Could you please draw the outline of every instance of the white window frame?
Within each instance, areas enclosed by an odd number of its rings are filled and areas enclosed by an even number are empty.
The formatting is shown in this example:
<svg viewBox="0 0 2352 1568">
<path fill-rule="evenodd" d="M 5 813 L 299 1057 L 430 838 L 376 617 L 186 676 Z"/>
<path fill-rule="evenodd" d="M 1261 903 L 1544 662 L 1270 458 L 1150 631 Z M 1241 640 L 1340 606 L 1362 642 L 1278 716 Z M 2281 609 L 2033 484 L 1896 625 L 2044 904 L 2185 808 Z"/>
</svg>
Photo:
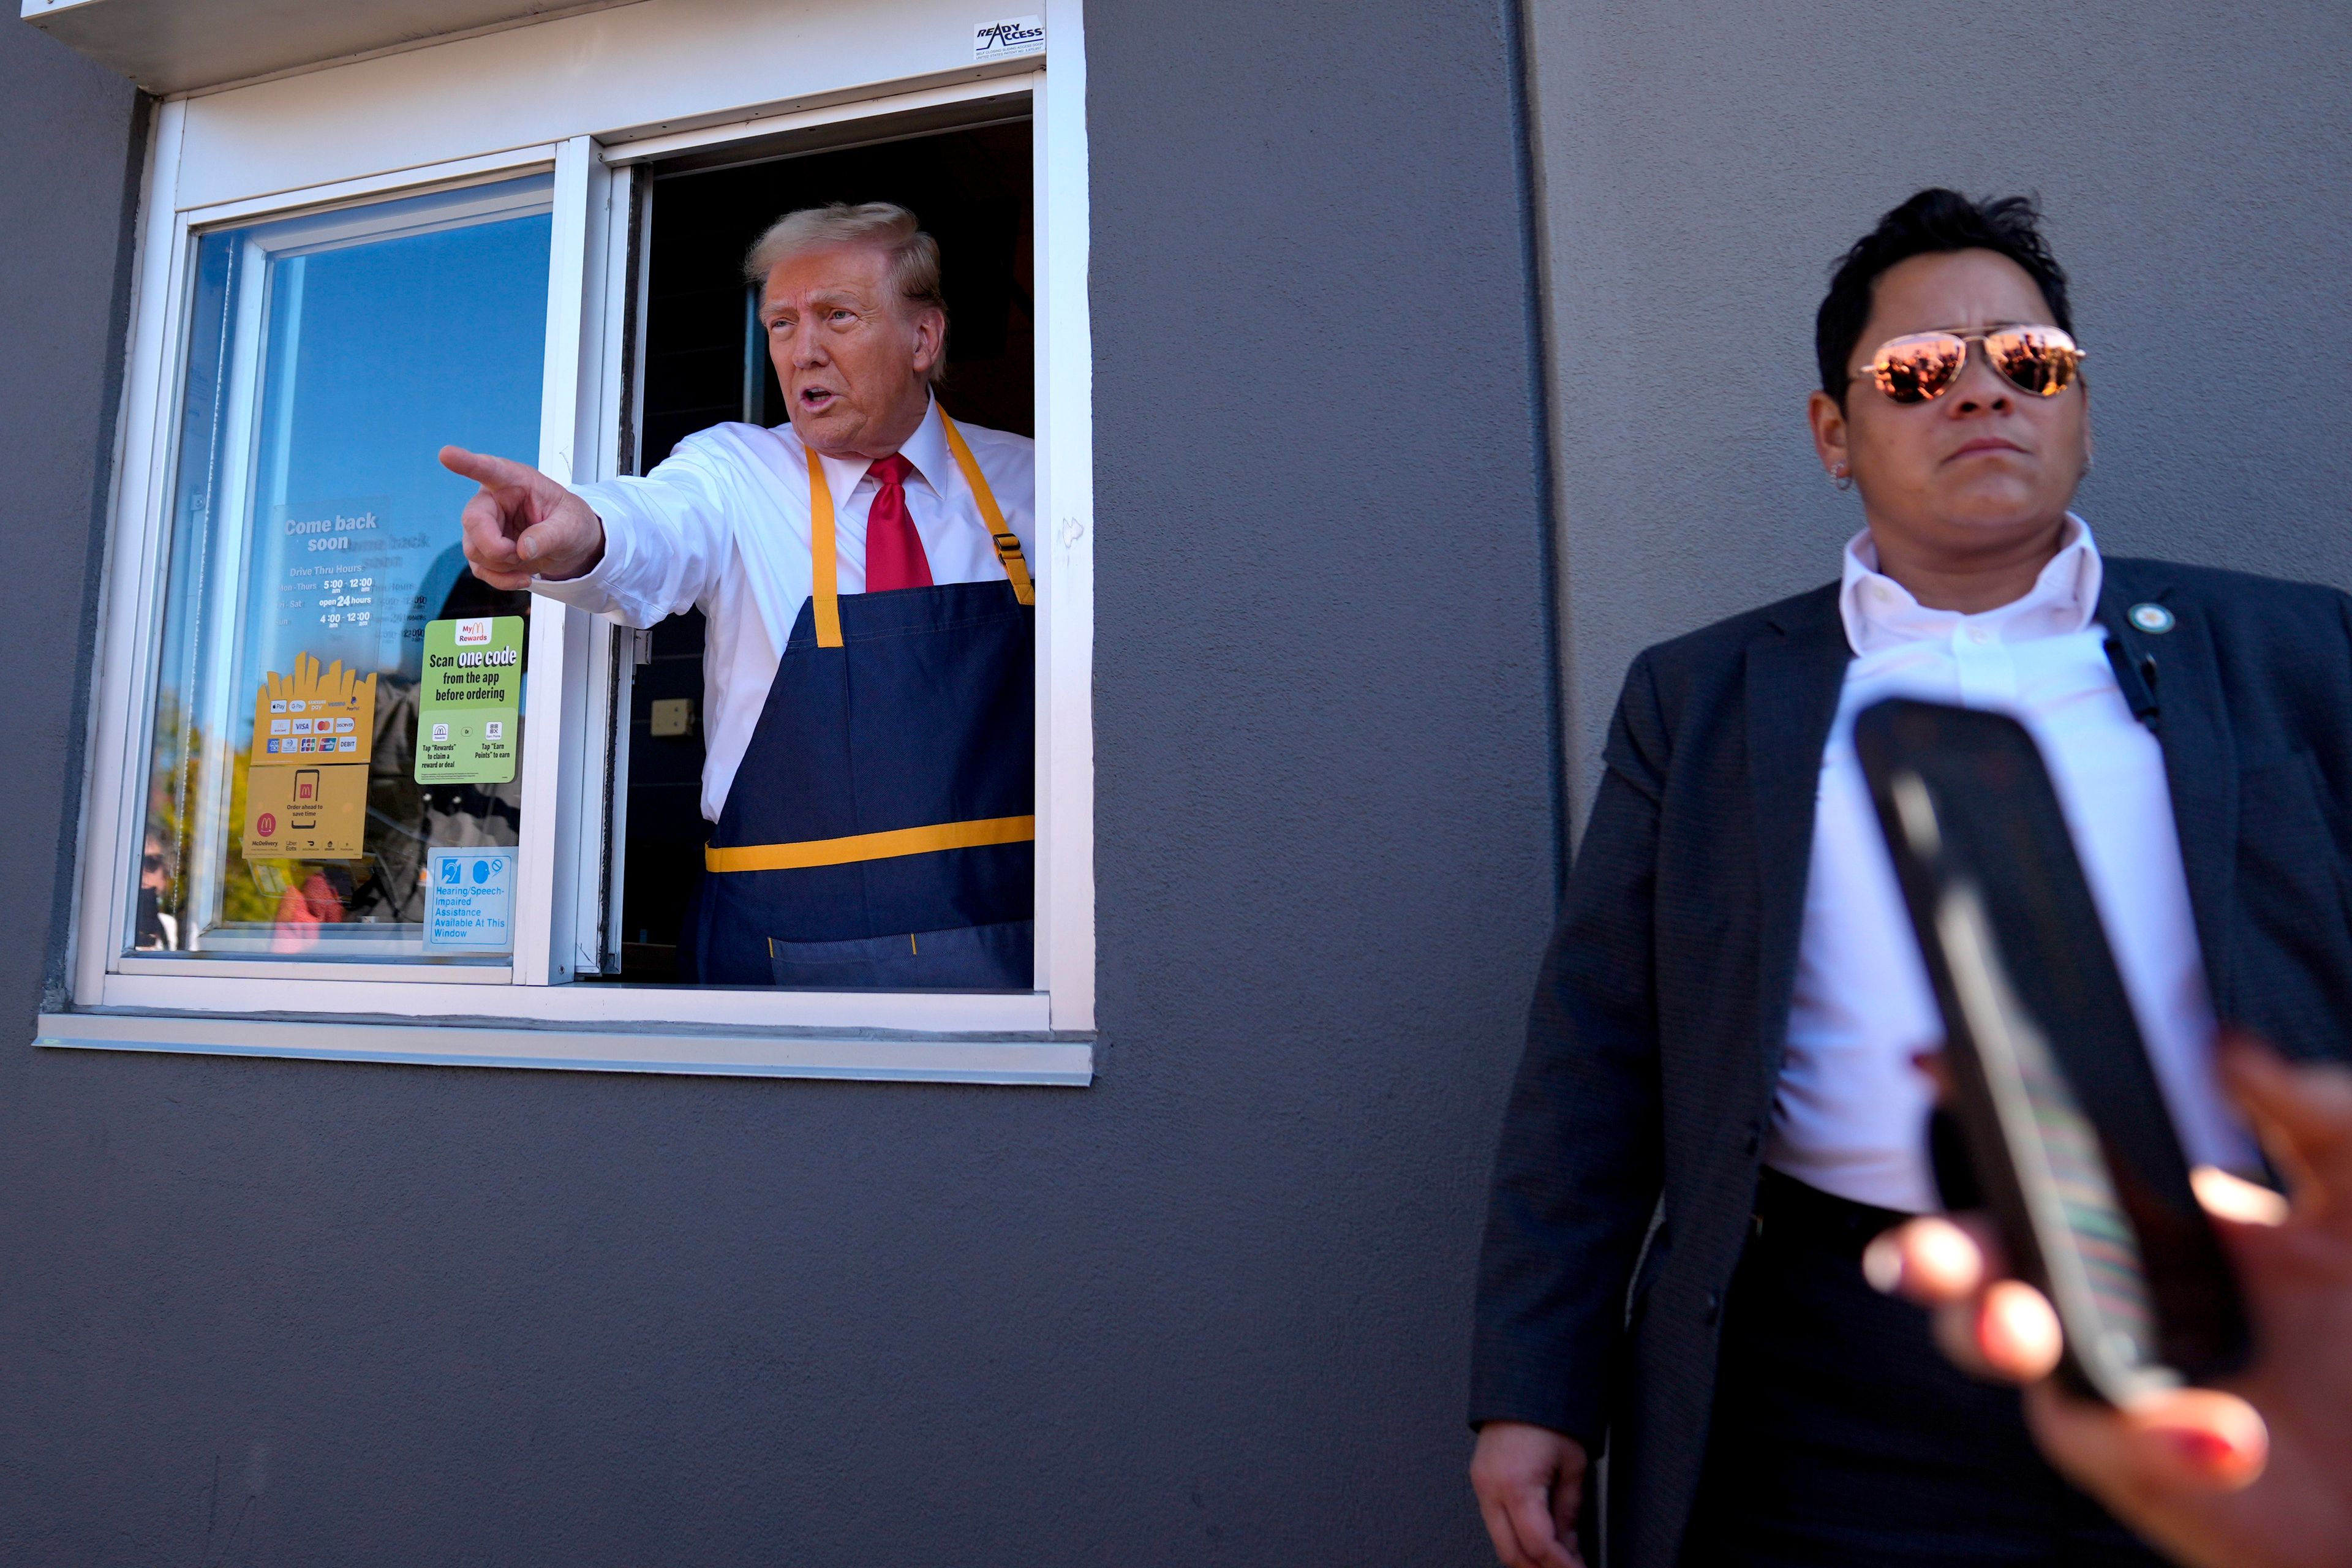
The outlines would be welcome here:
<svg viewBox="0 0 2352 1568">
<path fill-rule="evenodd" d="M 286 137 L 311 136 L 282 172 L 256 159 L 253 192 L 220 198 L 220 160 L 185 182 L 191 127 L 210 106 L 184 96 L 158 109 L 144 194 L 91 718 L 68 971 L 71 1009 L 42 1018 L 43 1045 L 638 1070 L 1071 1083 L 1091 1079 L 1094 991 L 1090 335 L 1087 302 L 1087 210 L 1080 5 L 1067 0 L 1048 12 L 1050 69 L 1041 58 L 748 105 L 709 101 L 696 113 L 614 128 L 597 123 L 598 94 L 572 89 L 583 121 L 561 136 L 322 179 L 335 164 L 385 161 L 380 140 L 336 132 L 343 99 L 387 95 L 447 92 L 528 29 L 425 48 L 404 59 L 329 68 L 279 93 Z M 436 188 L 552 172 L 553 223 L 539 467 L 566 483 L 613 476 L 630 386 L 624 385 L 630 183 L 655 159 L 877 117 L 935 110 L 1027 92 L 1034 182 L 1039 572 L 1035 991 L 1026 994 L 805 992 L 641 986 L 573 980 L 602 963 L 604 918 L 618 889 L 601 878 L 614 751 L 614 698 L 625 701 L 629 641 L 607 623 L 543 597 L 530 618 L 516 950 L 508 966 L 175 958 L 123 952 L 133 887 L 129 847 L 142 839 L 190 266 L 198 232 Z M 650 0 L 650 4 L 539 25 L 542 28 L 733 26 L 725 0 Z M 445 151 L 452 136 L 444 115 L 432 127 Z M 856 0 L 883 27 L 887 6 Z"/>
</svg>

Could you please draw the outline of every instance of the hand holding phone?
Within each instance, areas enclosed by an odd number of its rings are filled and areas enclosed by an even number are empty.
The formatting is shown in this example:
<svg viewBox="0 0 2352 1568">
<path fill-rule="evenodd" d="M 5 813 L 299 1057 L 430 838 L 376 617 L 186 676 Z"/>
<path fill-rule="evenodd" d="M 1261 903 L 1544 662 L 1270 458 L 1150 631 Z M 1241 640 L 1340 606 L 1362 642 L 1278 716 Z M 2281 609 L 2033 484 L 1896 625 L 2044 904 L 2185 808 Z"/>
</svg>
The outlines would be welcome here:
<svg viewBox="0 0 2352 1568">
<path fill-rule="evenodd" d="M 2189 1170 L 2042 757 L 2021 724 L 2002 715 L 1897 699 L 1873 706 L 1856 719 L 1855 742 L 1946 1026 L 1952 1120 L 1972 1183 L 1994 1215 L 2016 1270 L 2051 1300 L 2064 1331 L 2060 1377 L 2077 1391 L 2116 1405 L 2234 1370 L 2248 1355 L 2248 1327 L 2236 1280 L 2190 1186 Z"/>
<path fill-rule="evenodd" d="M 2290 1063 L 2250 1037 L 2223 1042 L 2220 1076 L 2292 1179 L 2292 1199 L 2207 1167 L 2197 1172 L 2197 1191 L 2221 1234 L 2262 1335 L 2259 1352 L 2221 1388 L 2185 1387 L 2149 1394 L 2121 1409 L 2070 1395 L 2051 1381 L 2063 1339 L 2048 1300 L 2010 1277 L 1987 1215 L 1919 1216 L 1872 1241 L 1864 1266 L 1874 1285 L 1935 1310 L 1940 1341 L 1965 1369 L 2022 1385 L 2024 1412 L 2038 1446 L 2064 1475 L 2184 1568 L 2338 1568 L 2352 1564 L 2352 1068 L 2334 1064 Z"/>
</svg>

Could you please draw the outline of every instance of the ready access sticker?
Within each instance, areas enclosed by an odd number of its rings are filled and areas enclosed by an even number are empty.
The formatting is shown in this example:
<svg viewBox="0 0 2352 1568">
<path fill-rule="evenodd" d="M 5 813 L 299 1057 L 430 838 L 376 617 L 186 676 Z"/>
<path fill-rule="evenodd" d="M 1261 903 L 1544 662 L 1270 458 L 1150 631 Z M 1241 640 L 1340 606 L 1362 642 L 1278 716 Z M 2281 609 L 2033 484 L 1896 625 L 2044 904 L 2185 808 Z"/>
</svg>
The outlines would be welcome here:
<svg viewBox="0 0 2352 1568">
<path fill-rule="evenodd" d="M 427 952 L 511 952 L 516 851 L 510 847 L 429 847 L 423 943 Z"/>
<path fill-rule="evenodd" d="M 522 616 L 487 616 L 431 621 L 425 627 L 424 663 L 414 775 L 419 784 L 502 784 L 514 780 L 518 769 L 522 648 L 527 622 Z"/>
<path fill-rule="evenodd" d="M 1045 48 L 1045 31 L 1042 16 L 1034 15 L 980 23 L 974 27 L 973 59 L 980 62 L 1043 54 Z"/>
</svg>

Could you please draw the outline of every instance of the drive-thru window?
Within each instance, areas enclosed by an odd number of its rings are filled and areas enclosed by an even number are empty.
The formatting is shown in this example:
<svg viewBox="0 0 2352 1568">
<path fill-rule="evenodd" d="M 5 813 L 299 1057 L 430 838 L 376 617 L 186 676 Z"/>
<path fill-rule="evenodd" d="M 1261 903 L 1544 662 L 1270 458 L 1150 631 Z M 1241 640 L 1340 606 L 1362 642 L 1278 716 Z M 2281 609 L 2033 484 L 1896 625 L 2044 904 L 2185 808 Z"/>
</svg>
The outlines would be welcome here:
<svg viewBox="0 0 2352 1568">
<path fill-rule="evenodd" d="M 50 1043 L 423 1060 L 1083 1082 L 1092 1022 L 1091 555 L 1083 85 L 1077 7 L 1006 24 L 919 1 L 773 9 L 709 0 L 646 0 L 168 98 L 157 108 L 145 191 L 98 669 L 68 1010 L 44 1019 Z M 939 406 L 960 423 L 1035 438 L 1035 977 L 1029 987 L 974 992 L 693 987 L 677 983 L 679 931 L 703 869 L 701 616 L 632 630 L 548 597 L 492 588 L 467 568 L 457 517 L 473 487 L 435 463 L 443 442 L 517 458 L 569 484 L 650 471 L 688 434 L 725 420 L 775 426 L 786 418 L 743 253 L 779 214 L 831 202 L 898 204 L 938 239 L 951 331 Z"/>
</svg>

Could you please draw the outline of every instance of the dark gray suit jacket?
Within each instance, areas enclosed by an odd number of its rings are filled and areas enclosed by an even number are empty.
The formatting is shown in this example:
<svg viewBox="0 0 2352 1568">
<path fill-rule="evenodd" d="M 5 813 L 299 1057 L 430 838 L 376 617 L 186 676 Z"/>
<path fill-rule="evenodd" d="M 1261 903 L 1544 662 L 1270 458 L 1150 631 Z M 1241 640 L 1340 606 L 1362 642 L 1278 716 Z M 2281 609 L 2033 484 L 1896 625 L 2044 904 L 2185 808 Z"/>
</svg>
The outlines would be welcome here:
<svg viewBox="0 0 2352 1568">
<path fill-rule="evenodd" d="M 1607 742 L 1606 770 L 1536 993 L 1527 1047 L 1499 1142 L 1478 1290 L 1471 1419 L 1534 1422 L 1608 1448 L 1610 1548 L 1615 1568 L 1670 1568 L 1677 1552 L 1706 1439 L 1720 1311 L 1744 1243 L 1785 1035 L 1799 945 L 1819 771 L 1849 655 L 1832 584 L 1648 649 L 1631 667 Z M 2216 1007 L 2298 1057 L 2345 1057 L 2352 1016 L 2352 598 L 2328 588 L 2146 561 L 2106 559 L 2100 607 L 2126 695 L 2161 739 L 2197 927 Z M 2129 624 L 2126 610 L 2147 601 L 2171 611 L 2174 628 L 2153 636 Z"/>
</svg>

